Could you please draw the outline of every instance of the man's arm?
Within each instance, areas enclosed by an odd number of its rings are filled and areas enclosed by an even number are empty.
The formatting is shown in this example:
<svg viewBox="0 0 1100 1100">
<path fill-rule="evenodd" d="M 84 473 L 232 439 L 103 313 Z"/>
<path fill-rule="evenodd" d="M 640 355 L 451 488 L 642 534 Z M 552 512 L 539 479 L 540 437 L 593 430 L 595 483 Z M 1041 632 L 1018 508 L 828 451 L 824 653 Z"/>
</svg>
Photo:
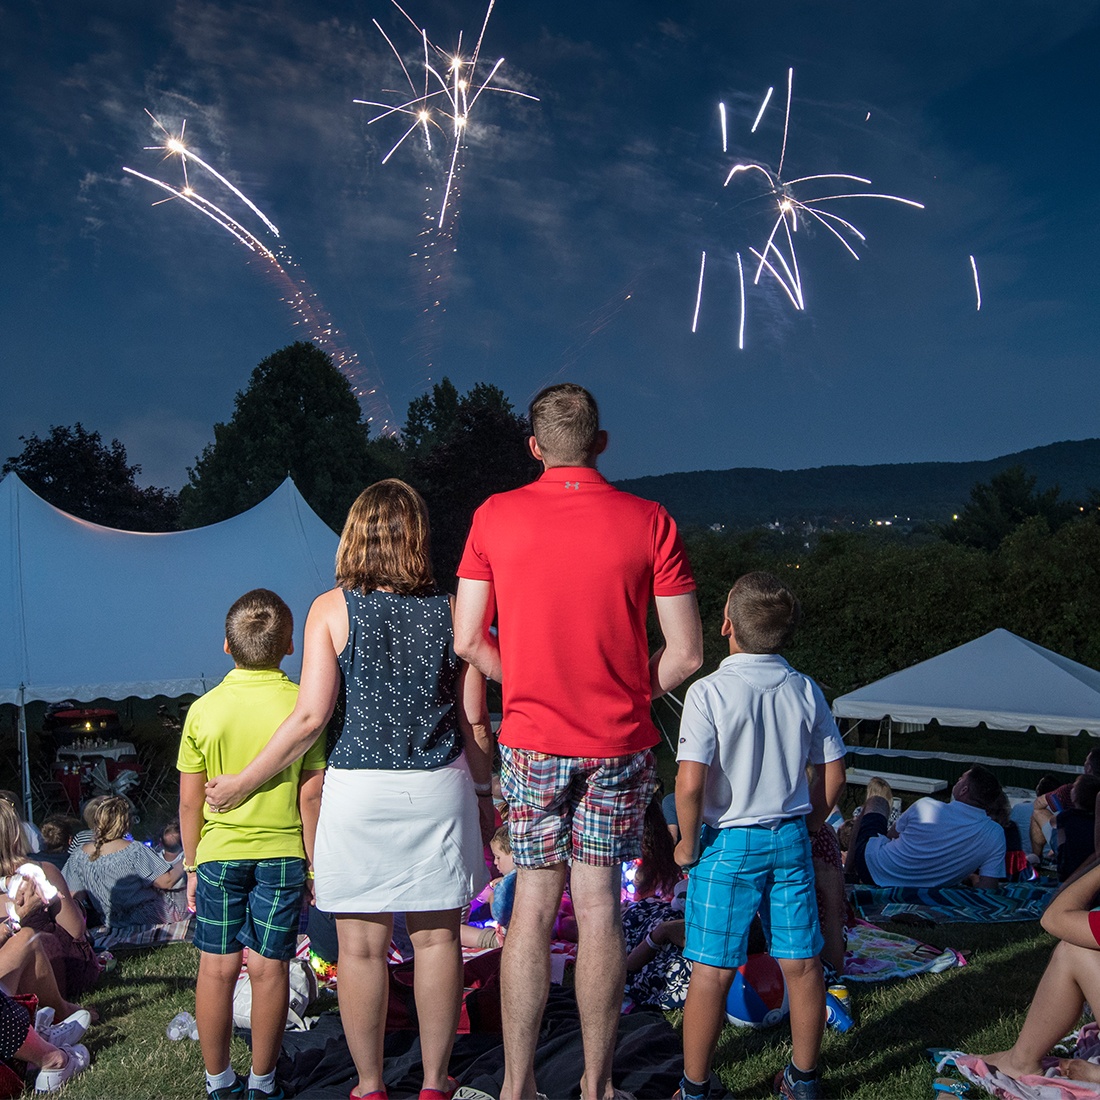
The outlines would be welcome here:
<svg viewBox="0 0 1100 1100">
<path fill-rule="evenodd" d="M 314 849 L 324 776 L 324 770 L 303 770 L 299 776 L 298 803 L 303 832 L 303 843 L 310 871 L 313 866 Z M 307 883 L 310 901 L 314 901 L 312 878 Z"/>
<path fill-rule="evenodd" d="M 203 812 L 205 794 L 206 772 L 193 773 L 181 772 L 179 809 L 180 831 L 183 856 L 181 863 L 184 867 L 196 866 L 198 844 L 204 819 Z M 187 906 L 190 911 L 194 911 L 196 902 L 197 874 L 191 871 L 187 876 Z"/>
<path fill-rule="evenodd" d="M 703 645 L 701 624 L 696 597 L 693 592 L 674 596 L 655 597 L 655 608 L 664 643 L 650 658 L 651 699 L 656 699 L 676 687 L 701 666 L 703 659 Z"/>
<path fill-rule="evenodd" d="M 675 849 L 675 860 L 681 867 L 688 868 L 698 860 L 698 849 L 702 820 L 703 804 L 709 766 L 695 761 L 682 761 L 679 765 L 675 787 L 676 809 L 681 832 L 681 839 Z"/>
<path fill-rule="evenodd" d="M 454 616 L 455 649 L 458 656 L 476 669 L 486 678 L 501 682 L 502 674 L 499 645 L 490 632 L 494 609 L 492 583 L 488 581 L 459 578 Z"/>
</svg>

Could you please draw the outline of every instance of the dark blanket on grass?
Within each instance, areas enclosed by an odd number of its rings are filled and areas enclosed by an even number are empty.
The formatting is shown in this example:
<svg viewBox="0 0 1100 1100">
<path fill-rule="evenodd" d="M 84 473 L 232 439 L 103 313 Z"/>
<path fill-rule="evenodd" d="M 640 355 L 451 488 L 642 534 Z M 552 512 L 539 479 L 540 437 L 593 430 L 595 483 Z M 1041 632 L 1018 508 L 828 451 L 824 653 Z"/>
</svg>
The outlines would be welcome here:
<svg viewBox="0 0 1100 1100">
<path fill-rule="evenodd" d="M 642 1098 L 669 1098 L 679 1085 L 682 1068 L 681 1039 L 661 1013 L 638 1011 L 621 1019 L 613 1073 L 615 1085 Z M 312 1031 L 286 1034 L 278 1068 L 279 1080 L 301 1098 L 345 1100 L 357 1080 L 337 1013 L 325 1013 Z M 573 990 L 554 987 L 543 1018 L 536 1058 L 536 1073 L 540 1091 L 553 1100 L 579 1097 L 579 1081 L 584 1066 L 579 1022 Z M 503 1051 L 500 1034 L 474 1033 L 457 1037 L 451 1061 L 451 1074 L 463 1083 L 497 1096 L 503 1082 Z M 384 1081 L 391 1096 L 416 1095 L 421 1083 L 419 1036 L 413 1031 L 400 1031 L 386 1035 Z"/>
<path fill-rule="evenodd" d="M 873 923 L 889 920 L 917 919 L 933 923 L 993 923 L 1036 920 L 1041 916 L 1053 892 L 1052 888 L 1026 883 L 1014 883 L 990 890 L 973 889 L 962 887 L 925 888 L 856 886 L 851 888 L 851 900 L 860 918 Z"/>
</svg>

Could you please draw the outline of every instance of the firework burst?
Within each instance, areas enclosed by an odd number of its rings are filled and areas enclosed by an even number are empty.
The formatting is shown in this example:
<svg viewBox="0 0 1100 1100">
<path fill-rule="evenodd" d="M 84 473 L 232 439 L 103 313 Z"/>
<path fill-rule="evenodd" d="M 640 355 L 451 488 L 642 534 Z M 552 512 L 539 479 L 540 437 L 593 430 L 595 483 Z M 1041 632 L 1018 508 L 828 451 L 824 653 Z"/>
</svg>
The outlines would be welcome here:
<svg viewBox="0 0 1100 1100">
<path fill-rule="evenodd" d="M 186 119 L 181 122 L 178 135 L 173 134 L 147 109 L 149 116 L 164 136 L 164 144 L 144 148 L 163 152 L 165 160 L 178 156 L 182 174 L 182 186 L 177 186 L 124 165 L 124 172 L 156 187 L 167 196 L 154 202 L 154 206 L 174 201 L 183 202 L 212 220 L 262 261 L 263 269 L 295 316 L 294 324 L 301 327 L 308 338 L 328 354 L 365 407 L 368 419 L 380 434 L 391 435 L 396 431 L 392 411 L 379 385 L 372 383 L 356 352 L 349 347 L 316 294 L 302 277 L 289 273 L 298 266 L 283 246 L 278 244 L 278 254 L 260 237 L 227 211 L 197 190 L 188 171 L 188 164 L 197 165 L 255 215 L 276 238 L 280 231 L 254 202 L 228 179 L 185 145 Z"/>
<path fill-rule="evenodd" d="M 752 285 L 758 285 L 765 274 L 775 280 L 796 310 L 805 310 L 806 303 L 795 240 L 800 226 L 810 224 L 824 228 L 856 261 L 860 258 L 856 248 L 867 239 L 856 225 L 832 209 L 829 204 L 856 199 L 873 199 L 894 202 L 919 209 L 925 208 L 921 202 L 898 195 L 851 189 L 850 185 L 872 186 L 870 179 L 847 173 L 819 173 L 786 180 L 783 173 L 789 135 L 793 84 L 793 69 L 788 69 L 787 94 L 782 143 L 778 165 L 774 170 L 762 163 L 751 161 L 735 163 L 728 171 L 722 186 L 727 187 L 740 176 L 761 181 L 764 189 L 760 197 L 774 204 L 775 220 L 762 247 L 748 249 L 756 261 Z M 744 347 L 745 307 L 744 269 L 739 251 L 737 259 L 741 304 L 738 347 Z M 806 185 L 820 185 L 825 181 L 841 181 L 849 188 L 840 193 L 806 194 Z M 705 252 L 700 267 L 692 331 L 697 329 L 703 289 Z M 769 88 L 754 120 L 751 132 L 756 131 L 772 97 L 773 88 Z"/>
<path fill-rule="evenodd" d="M 423 84 L 418 88 L 409 67 L 397 47 L 377 21 L 373 22 L 396 57 L 409 86 L 408 97 L 398 92 L 396 103 L 356 99 L 355 103 L 381 109 L 368 121 L 371 125 L 396 116 L 409 124 L 381 161 L 384 165 L 417 131 L 421 134 L 427 151 L 431 153 L 433 130 L 443 137 L 449 147 L 448 164 L 437 225 L 443 226 L 465 150 L 472 112 L 484 92 L 499 93 L 538 102 L 538 97 L 493 83 L 504 62 L 503 56 L 493 64 L 483 80 L 478 72 L 482 45 L 495 2 L 490 0 L 472 54 L 463 54 L 461 32 L 455 50 L 447 51 L 434 44 L 424 28 L 420 27 L 396 0 L 391 1 L 418 34 L 422 51 L 412 68 L 423 67 Z"/>
</svg>

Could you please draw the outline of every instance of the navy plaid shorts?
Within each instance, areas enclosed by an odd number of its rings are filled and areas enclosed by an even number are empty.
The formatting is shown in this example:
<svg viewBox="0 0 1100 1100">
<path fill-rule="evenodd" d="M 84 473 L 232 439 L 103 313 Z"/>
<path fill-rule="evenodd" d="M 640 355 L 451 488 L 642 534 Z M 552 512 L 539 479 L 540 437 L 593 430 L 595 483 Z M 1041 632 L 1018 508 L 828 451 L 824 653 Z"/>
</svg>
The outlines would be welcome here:
<svg viewBox="0 0 1100 1100">
<path fill-rule="evenodd" d="M 197 873 L 195 946 L 201 951 L 218 955 L 232 954 L 246 947 L 269 959 L 288 962 L 295 955 L 306 874 L 306 860 L 294 856 L 256 860 L 211 861 L 200 864 Z"/>
</svg>

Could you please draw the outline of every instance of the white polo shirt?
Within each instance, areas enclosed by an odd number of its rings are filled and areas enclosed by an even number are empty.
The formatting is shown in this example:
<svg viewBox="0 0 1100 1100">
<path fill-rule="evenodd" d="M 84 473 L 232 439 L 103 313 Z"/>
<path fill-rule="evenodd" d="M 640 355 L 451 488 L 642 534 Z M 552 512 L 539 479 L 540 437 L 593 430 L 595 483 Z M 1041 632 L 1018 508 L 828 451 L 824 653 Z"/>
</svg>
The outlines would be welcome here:
<svg viewBox="0 0 1100 1100">
<path fill-rule="evenodd" d="M 892 840 L 883 836 L 871 837 L 865 849 L 866 864 L 876 885 L 926 887 L 954 885 L 974 871 L 991 878 L 1005 878 L 1005 830 L 981 809 L 959 801 L 945 803 L 927 796 L 920 799 L 900 815 L 895 826 L 899 836 Z"/>
<path fill-rule="evenodd" d="M 821 690 L 810 678 L 794 670 L 781 655 L 737 653 L 725 658 L 715 672 L 693 683 L 687 692 L 681 724 L 677 761 L 695 761 L 709 766 L 702 818 L 707 825 L 719 828 L 765 824 L 809 814 L 812 809 L 805 765 L 826 763 L 844 757 L 845 747 Z"/>
</svg>

